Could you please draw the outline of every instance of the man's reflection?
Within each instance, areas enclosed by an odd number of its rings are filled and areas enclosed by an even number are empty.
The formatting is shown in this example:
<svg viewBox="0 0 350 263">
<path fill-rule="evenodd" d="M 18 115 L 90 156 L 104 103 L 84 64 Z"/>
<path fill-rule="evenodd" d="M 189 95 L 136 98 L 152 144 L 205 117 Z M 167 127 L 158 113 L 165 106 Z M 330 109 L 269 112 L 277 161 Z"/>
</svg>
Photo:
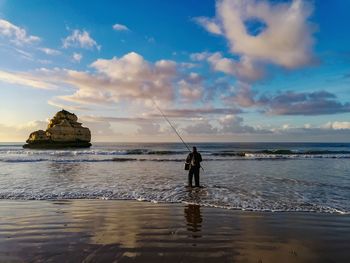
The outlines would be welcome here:
<svg viewBox="0 0 350 263">
<path fill-rule="evenodd" d="M 190 204 L 185 207 L 184 212 L 187 223 L 187 230 L 191 232 L 192 232 L 192 236 L 193 238 L 197 238 L 201 237 L 200 233 L 201 229 L 202 218 L 200 209 L 200 205 Z"/>
</svg>

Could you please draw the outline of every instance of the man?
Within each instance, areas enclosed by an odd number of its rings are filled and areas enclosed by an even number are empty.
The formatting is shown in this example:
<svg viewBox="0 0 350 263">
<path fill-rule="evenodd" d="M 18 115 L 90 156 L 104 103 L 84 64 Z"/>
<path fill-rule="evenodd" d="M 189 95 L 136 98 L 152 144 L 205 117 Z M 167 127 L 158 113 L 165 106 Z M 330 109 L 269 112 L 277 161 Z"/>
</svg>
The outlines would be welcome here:
<svg viewBox="0 0 350 263">
<path fill-rule="evenodd" d="M 193 147 L 193 151 L 190 153 L 189 154 L 186 159 L 186 163 L 190 163 L 190 167 L 188 175 L 188 186 L 191 187 L 192 187 L 192 180 L 194 174 L 195 183 L 195 187 L 200 187 L 199 180 L 200 167 L 201 167 L 200 163 L 202 162 L 202 158 L 200 153 L 198 152 L 196 147 Z"/>
</svg>

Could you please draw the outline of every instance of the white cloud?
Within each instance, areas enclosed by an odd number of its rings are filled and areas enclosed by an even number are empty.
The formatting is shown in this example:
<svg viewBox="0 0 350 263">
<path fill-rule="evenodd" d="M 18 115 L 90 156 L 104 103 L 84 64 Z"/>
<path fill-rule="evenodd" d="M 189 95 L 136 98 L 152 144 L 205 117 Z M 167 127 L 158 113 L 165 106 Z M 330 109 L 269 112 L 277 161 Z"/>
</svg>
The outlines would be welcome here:
<svg viewBox="0 0 350 263">
<path fill-rule="evenodd" d="M 73 30 L 72 34 L 62 40 L 64 49 L 65 48 L 74 47 L 79 47 L 89 49 L 97 48 L 96 49 L 100 50 L 101 46 L 97 44 L 97 43 L 90 35 L 87 31 L 83 30 L 81 31 L 77 29 L 76 29 L 74 30 Z"/>
<path fill-rule="evenodd" d="M 248 81 L 251 80 L 256 80 L 262 77 L 264 74 L 261 67 L 258 67 L 255 62 L 254 62 L 248 57 L 242 57 L 240 61 L 236 61 L 232 59 L 222 57 L 221 53 L 217 52 L 209 56 L 207 60 L 213 69 L 216 71 L 224 72 L 224 73 L 235 76 L 240 79 Z"/>
<path fill-rule="evenodd" d="M 264 74 L 264 70 L 260 66 L 258 62 L 253 61 L 247 57 L 243 57 L 239 60 L 235 60 L 231 58 L 227 58 L 223 57 L 222 53 L 218 52 L 211 53 L 209 52 L 200 52 L 198 53 L 192 53 L 190 56 L 191 60 L 196 61 L 207 61 L 211 67 L 215 71 L 222 72 L 229 75 L 235 76 L 241 80 L 248 81 L 253 81 L 261 78 Z"/>
<path fill-rule="evenodd" d="M 348 138 L 350 127 L 350 122 L 344 121 L 339 121 L 329 122 L 325 124 L 313 126 L 307 123 L 300 126 L 295 126 L 288 123 L 282 124 L 281 126 L 261 125 L 252 126 L 244 123 L 244 119 L 241 117 L 234 114 L 228 114 L 217 119 L 207 120 L 209 119 L 201 119 L 195 120 L 193 119 L 191 124 L 184 127 L 183 130 L 189 134 L 210 135 L 215 134 L 215 137 L 209 137 L 212 138 L 230 138 L 224 136 L 233 135 L 238 135 L 242 136 L 241 139 L 254 135 L 260 135 L 256 139 L 266 138 L 263 140 L 274 141 L 300 141 L 304 139 L 311 141 L 319 140 L 328 141 L 344 141 L 344 139 Z"/>
<path fill-rule="evenodd" d="M 73 94 L 56 97 L 57 99 L 71 103 L 108 105 L 122 100 L 145 104 L 144 103 L 154 98 L 165 103 L 172 102 L 175 98 L 175 91 L 177 80 L 183 76 L 183 73 L 178 73 L 176 62 L 169 60 L 160 60 L 153 63 L 147 61 L 140 55 L 134 52 L 131 52 L 119 58 L 115 57 L 111 59 L 98 59 L 90 65 L 94 72 L 88 72 L 57 68 L 51 69 L 42 68 L 33 72 L 25 73 L 21 72 L 13 73 L 4 71 L 0 71 L 0 80 L 9 83 L 17 84 L 37 88 L 65 87 L 74 89 Z"/>
<path fill-rule="evenodd" d="M 246 0 L 225 0 L 218 2 L 217 8 L 218 16 L 222 24 L 222 27 L 230 44 L 231 51 L 242 55 L 254 60 L 261 60 L 266 61 L 289 68 L 294 68 L 308 64 L 312 61 L 312 46 L 314 41 L 312 35 L 314 29 L 307 20 L 312 12 L 312 7 L 306 1 L 298 0 L 294 0 L 290 3 L 286 3 L 272 4 L 266 1 Z M 266 30 L 257 36 L 252 36 L 248 34 L 243 21 L 252 18 L 261 19 L 267 26 Z"/>
<path fill-rule="evenodd" d="M 187 133 L 190 134 L 217 134 L 218 132 L 218 128 L 214 127 L 208 120 L 200 120 L 199 122 L 189 125 L 182 129 Z"/>
<path fill-rule="evenodd" d="M 344 121 L 340 122 L 342 121 L 337 121 L 333 122 L 329 122 L 323 126 L 325 128 L 335 130 L 350 130 L 350 122 Z"/>
<path fill-rule="evenodd" d="M 14 50 L 21 55 L 22 58 L 29 60 L 34 60 L 33 55 L 30 53 L 21 49 L 17 48 L 13 48 L 13 50 Z"/>
<path fill-rule="evenodd" d="M 190 101 L 191 102 L 200 100 L 203 96 L 203 89 L 202 85 L 203 85 L 201 76 L 199 74 L 191 72 L 186 78 L 182 79 L 178 82 L 180 96 L 186 101 Z"/>
<path fill-rule="evenodd" d="M 207 59 L 211 54 L 212 56 L 212 53 L 206 52 L 199 52 L 197 53 L 192 53 L 190 56 L 191 60 L 196 61 L 203 61 Z"/>
<path fill-rule="evenodd" d="M 231 134 L 265 134 L 272 133 L 272 131 L 268 129 L 260 127 L 256 128 L 252 126 L 246 125 L 243 122 L 243 118 L 234 114 L 228 114 L 213 121 L 205 119 L 200 119 L 182 129 L 189 134 L 214 134 L 218 136 Z"/>
<path fill-rule="evenodd" d="M 112 28 L 117 31 L 130 31 L 130 30 L 126 25 L 120 24 L 116 23 L 118 24 L 114 24 Z"/>
<path fill-rule="evenodd" d="M 40 38 L 36 36 L 30 35 L 27 34 L 26 30 L 13 24 L 6 20 L 2 19 L 0 19 L 0 35 L 9 39 L 11 43 L 13 43 L 16 45 L 20 46 L 26 44 L 32 44 L 37 42 L 40 41 Z"/>
<path fill-rule="evenodd" d="M 182 98 L 186 100 L 187 101 L 195 101 L 201 99 L 203 95 L 203 90 L 201 86 L 196 84 L 196 85 L 191 84 L 189 83 L 185 80 L 181 80 L 178 84 L 179 84 L 179 92 Z"/>
<path fill-rule="evenodd" d="M 181 68 L 186 69 L 191 69 L 197 67 L 198 65 L 194 63 L 186 62 L 181 62 L 180 64 Z"/>
<path fill-rule="evenodd" d="M 234 94 L 229 96 L 223 97 L 223 100 L 226 104 L 231 105 L 231 104 L 238 105 L 242 107 L 247 107 L 258 106 L 259 104 L 255 99 L 255 97 L 256 93 L 252 91 L 251 87 L 250 85 L 243 82 L 238 82 L 234 90 Z"/>
<path fill-rule="evenodd" d="M 262 130 L 258 131 L 254 128 L 254 127 L 246 125 L 243 124 L 243 118 L 239 116 L 230 114 L 220 118 L 219 122 L 222 127 L 221 132 L 225 134 L 229 133 L 252 133 L 259 132 L 264 133 L 267 132 Z"/>
<path fill-rule="evenodd" d="M 39 50 L 48 55 L 54 55 L 52 56 L 59 55 L 62 53 L 58 50 L 57 50 L 49 48 L 39 48 Z"/>
<path fill-rule="evenodd" d="M 312 49 L 314 41 L 313 35 L 315 28 L 308 20 L 312 13 L 313 9 L 310 3 L 302 0 L 293 0 L 289 3 L 271 3 L 265 0 L 258 1 L 256 0 L 218 0 L 216 7 L 216 17 L 212 19 L 200 17 L 195 20 L 211 33 L 222 34 L 228 41 L 231 53 L 240 57 L 236 60 L 222 57 L 221 53 L 214 53 L 209 61 L 214 69 L 220 71 L 236 76 L 241 79 L 255 80 L 263 76 L 262 64 L 274 64 L 288 69 L 292 69 L 311 64 L 314 60 L 313 51 Z M 267 25 L 263 31 L 256 35 L 252 35 L 248 32 L 245 23 L 250 20 L 257 20 Z M 198 53 L 193 59 L 204 59 Z"/>
<path fill-rule="evenodd" d="M 72 56 L 72 60 L 75 62 L 80 63 L 80 62 L 83 57 L 84 56 L 80 53 L 76 53 L 74 52 Z"/>
<path fill-rule="evenodd" d="M 130 102 L 134 105 L 142 106 L 149 109 L 153 108 L 152 99 L 156 100 L 164 107 L 171 107 L 173 103 L 179 102 L 198 103 L 204 103 L 206 91 L 204 82 L 202 76 L 194 72 L 189 73 L 183 70 L 183 65 L 170 60 L 161 60 L 153 62 L 146 61 L 141 55 L 131 52 L 121 57 L 114 57 L 110 59 L 98 59 L 91 64 L 89 71 L 80 71 L 61 68 L 53 68 L 51 69 L 41 68 L 35 71 L 25 73 L 21 72 L 11 73 L 13 72 L 0 71 L 0 81 L 37 88 L 41 88 L 46 89 L 60 87 L 71 92 L 52 98 L 50 104 L 61 105 L 67 104 L 76 108 L 81 106 L 85 108 L 88 104 L 110 107 L 116 103 L 121 102 Z M 74 53 L 75 61 L 79 61 L 81 57 L 79 53 Z M 216 108 L 216 113 L 219 114 L 228 110 Z M 235 107 L 233 112 L 239 112 Z"/>
<path fill-rule="evenodd" d="M 157 61 L 153 64 L 147 61 L 140 55 L 134 52 L 131 52 L 120 58 L 104 59 L 99 59 L 92 63 L 91 67 L 95 69 L 99 74 L 96 80 L 104 83 L 97 86 L 103 85 L 111 98 L 118 100 L 119 97 L 139 99 L 149 99 L 153 96 L 166 100 L 170 100 L 173 99 L 173 85 L 172 81 L 177 75 L 176 64 L 174 61 L 166 60 L 161 60 Z M 89 78 L 93 76 L 86 76 Z"/>
<path fill-rule="evenodd" d="M 214 34 L 221 35 L 222 33 L 222 31 L 220 27 L 214 20 L 204 17 L 196 17 L 198 18 L 194 18 L 194 21 L 198 23 L 198 24 L 202 26 L 209 32 Z"/>
<path fill-rule="evenodd" d="M 0 71 L 0 81 L 12 84 L 22 85 L 23 86 L 27 86 L 39 89 L 52 89 L 56 87 L 54 84 L 49 83 L 44 80 L 41 80 L 41 78 L 33 74 L 23 73 L 14 73 L 6 71 Z"/>
</svg>

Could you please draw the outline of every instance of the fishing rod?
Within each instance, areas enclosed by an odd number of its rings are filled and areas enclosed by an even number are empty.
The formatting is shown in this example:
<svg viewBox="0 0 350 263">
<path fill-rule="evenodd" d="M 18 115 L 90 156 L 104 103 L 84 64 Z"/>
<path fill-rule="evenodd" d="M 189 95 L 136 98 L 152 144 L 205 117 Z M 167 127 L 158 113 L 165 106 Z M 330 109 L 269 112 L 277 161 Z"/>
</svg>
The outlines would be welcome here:
<svg viewBox="0 0 350 263">
<path fill-rule="evenodd" d="M 189 152 L 193 152 L 190 149 L 190 147 L 188 145 L 183 139 L 176 129 L 172 124 L 170 121 L 163 112 L 153 98 L 151 98 L 151 99 L 153 103 L 161 114 L 162 116 L 168 123 L 180 139 L 182 142 L 186 147 Z M 200 165 L 200 169 L 201 167 L 204 173 L 204 168 Z"/>
<path fill-rule="evenodd" d="M 163 117 L 168 123 L 180 139 L 182 142 L 186 147 L 189 152 L 191 152 L 190 147 L 188 145 L 183 139 L 176 129 L 172 124 L 170 121 L 163 112 L 154 100 L 152 97 L 152 100 L 154 104 Z"/>
</svg>

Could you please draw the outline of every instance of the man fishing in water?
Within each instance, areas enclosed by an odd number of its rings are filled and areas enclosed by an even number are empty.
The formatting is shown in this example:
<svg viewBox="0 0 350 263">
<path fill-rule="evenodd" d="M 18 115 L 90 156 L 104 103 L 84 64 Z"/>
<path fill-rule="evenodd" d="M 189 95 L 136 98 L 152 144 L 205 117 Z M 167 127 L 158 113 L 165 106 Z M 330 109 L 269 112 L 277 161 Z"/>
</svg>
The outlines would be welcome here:
<svg viewBox="0 0 350 263">
<path fill-rule="evenodd" d="M 194 145 L 192 152 L 188 154 L 187 158 L 186 159 L 186 163 L 189 163 L 190 165 L 188 176 L 188 186 L 191 187 L 192 187 L 192 180 L 194 174 L 195 183 L 195 187 L 200 187 L 199 178 L 200 171 L 202 159 L 201 155 L 198 151 L 197 153 L 197 149 Z"/>
<path fill-rule="evenodd" d="M 199 178 L 200 171 L 202 159 L 201 155 L 198 151 L 197 153 L 197 149 L 194 145 L 192 152 L 190 152 L 186 159 L 186 163 L 185 170 L 189 170 L 188 176 L 188 186 L 192 188 L 192 184 L 193 174 L 195 178 L 195 187 L 200 187 Z M 153 98 L 151 98 L 153 103 L 159 111 L 163 117 L 168 123 L 189 151 L 191 151 L 189 147 L 183 139 L 167 117 L 160 108 L 157 104 Z M 189 165 L 189 169 L 188 169 L 187 165 Z"/>
</svg>

